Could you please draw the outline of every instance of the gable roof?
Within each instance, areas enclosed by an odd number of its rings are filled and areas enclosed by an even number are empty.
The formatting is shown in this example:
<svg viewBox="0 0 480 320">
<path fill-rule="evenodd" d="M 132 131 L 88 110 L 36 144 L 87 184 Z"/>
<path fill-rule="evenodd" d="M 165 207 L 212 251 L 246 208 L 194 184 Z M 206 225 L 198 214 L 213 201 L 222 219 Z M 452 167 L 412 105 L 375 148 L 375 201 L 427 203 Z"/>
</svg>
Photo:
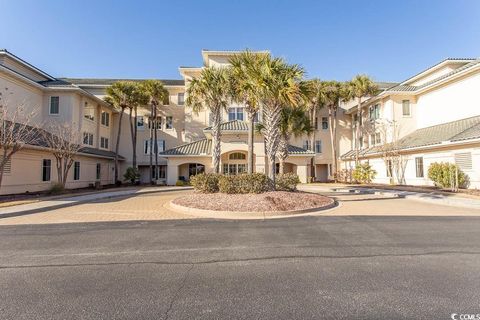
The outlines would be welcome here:
<svg viewBox="0 0 480 320">
<path fill-rule="evenodd" d="M 248 123 L 244 121 L 238 120 L 234 120 L 230 121 L 224 122 L 220 124 L 220 130 L 223 131 L 243 131 L 248 132 Z M 204 128 L 203 131 L 210 131 L 212 130 L 212 126 L 211 126 Z"/>
<path fill-rule="evenodd" d="M 407 135 L 399 140 L 397 150 L 405 150 L 415 148 L 441 145 L 444 143 L 451 143 L 458 142 L 480 138 L 480 116 L 477 116 L 437 125 L 419 129 Z M 381 152 L 380 147 L 372 147 L 360 151 L 360 156 L 365 156 Z M 351 150 L 340 157 L 344 159 L 355 157 L 355 150 Z"/>
</svg>

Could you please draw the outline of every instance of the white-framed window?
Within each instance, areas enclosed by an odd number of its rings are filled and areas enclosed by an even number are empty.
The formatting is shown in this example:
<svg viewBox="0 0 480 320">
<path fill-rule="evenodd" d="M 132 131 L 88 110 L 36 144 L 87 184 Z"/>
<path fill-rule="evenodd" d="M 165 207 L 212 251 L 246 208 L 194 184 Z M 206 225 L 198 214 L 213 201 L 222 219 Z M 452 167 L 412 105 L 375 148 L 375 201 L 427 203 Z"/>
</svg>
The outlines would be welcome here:
<svg viewBox="0 0 480 320">
<path fill-rule="evenodd" d="M 184 105 L 185 102 L 184 97 L 184 93 L 178 93 L 177 96 L 177 101 L 178 105 Z"/>
<path fill-rule="evenodd" d="M 303 149 L 307 150 L 311 150 L 310 142 L 309 140 L 305 140 L 303 144 Z"/>
<path fill-rule="evenodd" d="M 85 102 L 84 105 L 84 118 L 90 121 L 94 121 L 95 119 L 95 108 L 87 102 Z"/>
<path fill-rule="evenodd" d="M 106 149 L 110 148 L 109 147 L 109 139 L 105 137 L 101 137 L 100 142 L 100 147 Z"/>
<path fill-rule="evenodd" d="M 173 118 L 172 116 L 168 116 L 166 117 L 166 121 L 165 128 L 168 129 L 173 129 Z"/>
<path fill-rule="evenodd" d="M 50 96 L 50 100 L 49 113 L 51 115 L 58 115 L 59 113 L 59 96 L 52 96 L 51 98 Z"/>
<path fill-rule="evenodd" d="M 144 117 L 142 116 L 138 116 L 136 117 L 137 121 L 136 120 L 137 124 L 137 128 L 141 130 L 145 129 L 144 128 Z"/>
<path fill-rule="evenodd" d="M 370 137 L 370 145 L 373 146 L 374 146 L 376 141 L 375 140 L 375 134 L 371 134 Z"/>
<path fill-rule="evenodd" d="M 411 111 L 410 100 L 402 100 L 402 115 L 406 117 L 411 116 Z"/>
<path fill-rule="evenodd" d="M 242 107 L 230 107 L 228 110 L 228 121 L 238 120 L 243 121 L 244 119 L 244 108 Z"/>
<path fill-rule="evenodd" d="M 380 106 L 379 104 L 375 104 L 369 108 L 369 118 L 372 120 L 376 120 L 380 118 Z"/>
<path fill-rule="evenodd" d="M 243 153 L 238 152 L 234 152 L 229 155 L 229 160 L 244 160 L 246 159 L 246 155 Z"/>
<path fill-rule="evenodd" d="M 83 135 L 83 144 L 93 146 L 94 137 L 92 133 L 84 132 Z"/>
<path fill-rule="evenodd" d="M 110 119 L 110 113 L 106 112 L 107 111 L 102 111 L 101 114 L 101 124 L 107 127 L 109 127 Z"/>
<path fill-rule="evenodd" d="M 377 144 L 377 145 L 382 143 L 381 135 L 378 131 L 376 134 L 375 132 L 375 144 Z"/>
<path fill-rule="evenodd" d="M 150 143 L 152 142 L 148 139 L 149 140 L 144 140 L 144 154 L 146 155 L 150 155 L 151 145 L 154 145 L 154 141 L 152 141 L 153 144 Z M 163 152 L 165 149 L 165 140 L 157 140 L 157 144 L 158 152 L 159 153 Z M 152 150 L 153 154 L 156 151 Z"/>
<path fill-rule="evenodd" d="M 162 128 L 162 117 L 158 117 L 155 119 L 149 118 L 148 123 L 148 129 L 152 129 L 152 125 L 155 130 L 161 130 Z"/>
<path fill-rule="evenodd" d="M 415 158 L 416 172 L 416 177 L 419 178 L 423 178 L 424 176 L 424 170 L 423 157 L 417 157 Z"/>
<path fill-rule="evenodd" d="M 42 162 L 42 181 L 50 181 L 51 179 L 51 159 L 43 159 Z"/>
<path fill-rule="evenodd" d="M 328 128 L 328 117 L 322 117 L 322 128 L 323 130 L 327 130 Z"/>
<path fill-rule="evenodd" d="M 73 180 L 79 180 L 80 178 L 80 163 L 79 161 L 75 161 L 74 164 L 74 169 L 73 173 L 74 175 Z"/>
<path fill-rule="evenodd" d="M 322 153 L 322 141 L 320 140 L 316 140 L 315 143 L 315 153 Z"/>
</svg>

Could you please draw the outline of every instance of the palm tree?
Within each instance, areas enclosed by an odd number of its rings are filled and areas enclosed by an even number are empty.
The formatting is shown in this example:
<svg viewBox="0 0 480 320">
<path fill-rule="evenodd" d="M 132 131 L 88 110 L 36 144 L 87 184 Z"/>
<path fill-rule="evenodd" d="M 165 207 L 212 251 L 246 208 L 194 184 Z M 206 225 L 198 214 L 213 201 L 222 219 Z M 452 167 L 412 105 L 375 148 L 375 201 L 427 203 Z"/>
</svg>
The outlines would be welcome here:
<svg viewBox="0 0 480 320">
<path fill-rule="evenodd" d="M 237 55 L 233 56 L 229 61 L 231 65 L 229 77 L 230 79 L 230 94 L 233 101 L 244 105 L 248 120 L 248 158 L 247 173 L 253 173 L 254 151 L 254 134 L 255 128 L 254 123 L 259 111 L 260 106 L 259 101 L 259 89 L 255 82 L 255 78 L 263 63 L 265 58 L 265 53 L 254 53 L 248 50 L 246 50 Z"/>
<path fill-rule="evenodd" d="M 161 81 L 155 80 L 145 80 L 141 85 L 141 89 L 144 94 L 148 97 L 149 103 L 151 107 L 151 112 L 149 120 L 150 132 L 150 181 L 157 180 L 158 178 L 158 152 L 157 117 L 158 106 L 162 104 L 164 100 L 165 101 L 169 94 L 163 85 Z M 153 161 L 153 152 L 155 155 L 155 173 L 152 177 Z"/>
<path fill-rule="evenodd" d="M 138 126 L 137 122 L 138 118 L 138 107 L 146 105 L 148 102 L 148 97 L 142 90 L 141 83 L 136 82 L 132 82 L 133 88 L 130 98 L 128 107 L 129 109 L 129 118 L 130 130 L 132 142 L 132 167 L 137 170 L 137 142 Z"/>
<path fill-rule="evenodd" d="M 187 90 L 187 98 L 186 102 L 188 106 L 192 108 L 195 113 L 205 108 L 209 110 L 212 117 L 212 164 L 215 173 L 220 173 L 221 137 L 221 133 L 220 128 L 222 111 L 226 109 L 230 101 L 229 96 L 229 80 L 227 68 L 222 67 L 205 67 L 201 72 L 200 77 L 192 79 Z"/>
<path fill-rule="evenodd" d="M 349 82 L 348 87 L 349 97 L 357 99 L 357 113 L 355 145 L 355 163 L 358 164 L 359 151 L 360 141 L 360 128 L 362 121 L 362 98 L 366 97 L 370 97 L 377 94 L 378 90 L 378 86 L 366 75 L 357 75 Z"/>
<path fill-rule="evenodd" d="M 323 107 L 324 95 L 324 88 L 321 79 L 313 79 L 305 82 L 308 89 L 307 94 L 306 108 L 310 116 L 311 124 L 312 129 L 310 135 L 310 145 L 312 149 L 314 148 L 316 139 L 317 121 L 317 111 Z M 310 175 L 312 180 L 315 180 L 316 173 L 315 170 L 315 160 L 313 156 L 310 163 L 311 170 Z"/>
<path fill-rule="evenodd" d="M 264 134 L 268 164 L 268 175 L 272 182 L 273 189 L 275 185 L 275 175 L 276 171 L 275 164 L 275 159 L 278 149 L 280 141 L 280 133 L 281 111 L 286 106 L 296 107 L 302 104 L 305 98 L 301 80 L 304 74 L 304 69 L 297 65 L 290 65 L 280 58 L 273 58 L 269 55 L 265 55 L 264 61 L 255 78 L 256 85 L 259 89 L 260 102 L 263 108 L 263 116 Z"/>
<path fill-rule="evenodd" d="M 302 108 L 284 107 L 281 113 L 280 132 L 281 134 L 278 152 L 279 164 L 279 173 L 282 174 L 284 173 L 284 167 L 285 161 L 288 156 L 288 147 L 291 136 L 299 136 L 305 134 L 309 134 L 313 129 L 311 125 L 310 119 L 307 113 Z"/>
<path fill-rule="evenodd" d="M 121 180 L 118 179 L 119 174 L 118 161 L 118 155 L 119 151 L 120 141 L 122 126 L 122 121 L 125 110 L 131 105 L 131 101 L 133 94 L 135 86 L 133 82 L 123 81 L 119 81 L 121 82 L 116 82 L 106 89 L 106 95 L 104 99 L 106 102 L 110 104 L 119 111 L 119 121 L 118 125 L 116 142 L 115 153 L 115 166 L 114 173 L 115 183 L 117 183 Z"/>
</svg>

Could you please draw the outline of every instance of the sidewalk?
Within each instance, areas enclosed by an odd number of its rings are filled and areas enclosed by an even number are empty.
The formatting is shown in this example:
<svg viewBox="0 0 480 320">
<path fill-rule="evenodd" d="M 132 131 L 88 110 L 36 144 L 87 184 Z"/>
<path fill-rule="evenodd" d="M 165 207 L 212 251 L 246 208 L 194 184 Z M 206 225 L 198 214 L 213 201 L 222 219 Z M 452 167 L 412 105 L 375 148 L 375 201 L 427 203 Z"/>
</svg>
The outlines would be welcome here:
<svg viewBox="0 0 480 320">
<path fill-rule="evenodd" d="M 107 199 L 132 195 L 183 190 L 191 190 L 193 187 L 178 187 L 174 186 L 170 187 L 161 186 L 163 187 L 155 186 L 151 187 L 131 188 L 124 190 L 101 191 L 96 193 L 90 193 L 79 195 L 73 195 L 47 200 L 30 203 L 11 206 L 0 208 L 0 218 L 4 218 L 27 214 L 35 213 L 45 211 L 46 209 L 51 210 L 75 205 L 87 202 L 90 202 L 102 199 Z"/>
<path fill-rule="evenodd" d="M 389 197 L 395 197 L 408 199 L 418 201 L 426 202 L 439 205 L 443 205 L 467 208 L 476 209 L 480 209 L 480 200 L 465 197 L 465 196 L 454 194 L 443 194 L 436 192 L 419 192 L 396 190 L 390 190 L 378 188 L 359 187 L 355 187 L 347 185 L 325 185 L 303 184 L 298 186 L 298 189 L 303 191 L 318 192 L 348 192 L 362 194 L 372 194 L 381 195 Z"/>
</svg>

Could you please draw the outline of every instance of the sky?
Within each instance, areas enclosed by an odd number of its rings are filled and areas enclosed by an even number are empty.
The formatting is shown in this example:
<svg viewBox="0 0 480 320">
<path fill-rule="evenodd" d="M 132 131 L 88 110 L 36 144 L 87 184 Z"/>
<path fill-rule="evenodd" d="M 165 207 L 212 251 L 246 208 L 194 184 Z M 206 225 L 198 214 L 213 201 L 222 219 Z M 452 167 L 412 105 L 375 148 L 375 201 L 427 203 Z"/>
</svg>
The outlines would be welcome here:
<svg viewBox="0 0 480 320">
<path fill-rule="evenodd" d="M 372 0 L 318 1 L 300 0 L 184 0 L 180 1 L 68 0 L 0 0 L 0 48 L 4 48 L 51 75 L 58 77 L 179 79 L 178 66 L 202 66 L 201 50 L 239 50 L 247 48 L 254 50 L 270 50 L 273 55 L 283 57 L 289 62 L 300 64 L 305 68 L 308 78 L 347 80 L 358 74 L 367 74 L 377 81 L 401 81 L 448 57 L 480 57 L 480 0 Z"/>
</svg>

